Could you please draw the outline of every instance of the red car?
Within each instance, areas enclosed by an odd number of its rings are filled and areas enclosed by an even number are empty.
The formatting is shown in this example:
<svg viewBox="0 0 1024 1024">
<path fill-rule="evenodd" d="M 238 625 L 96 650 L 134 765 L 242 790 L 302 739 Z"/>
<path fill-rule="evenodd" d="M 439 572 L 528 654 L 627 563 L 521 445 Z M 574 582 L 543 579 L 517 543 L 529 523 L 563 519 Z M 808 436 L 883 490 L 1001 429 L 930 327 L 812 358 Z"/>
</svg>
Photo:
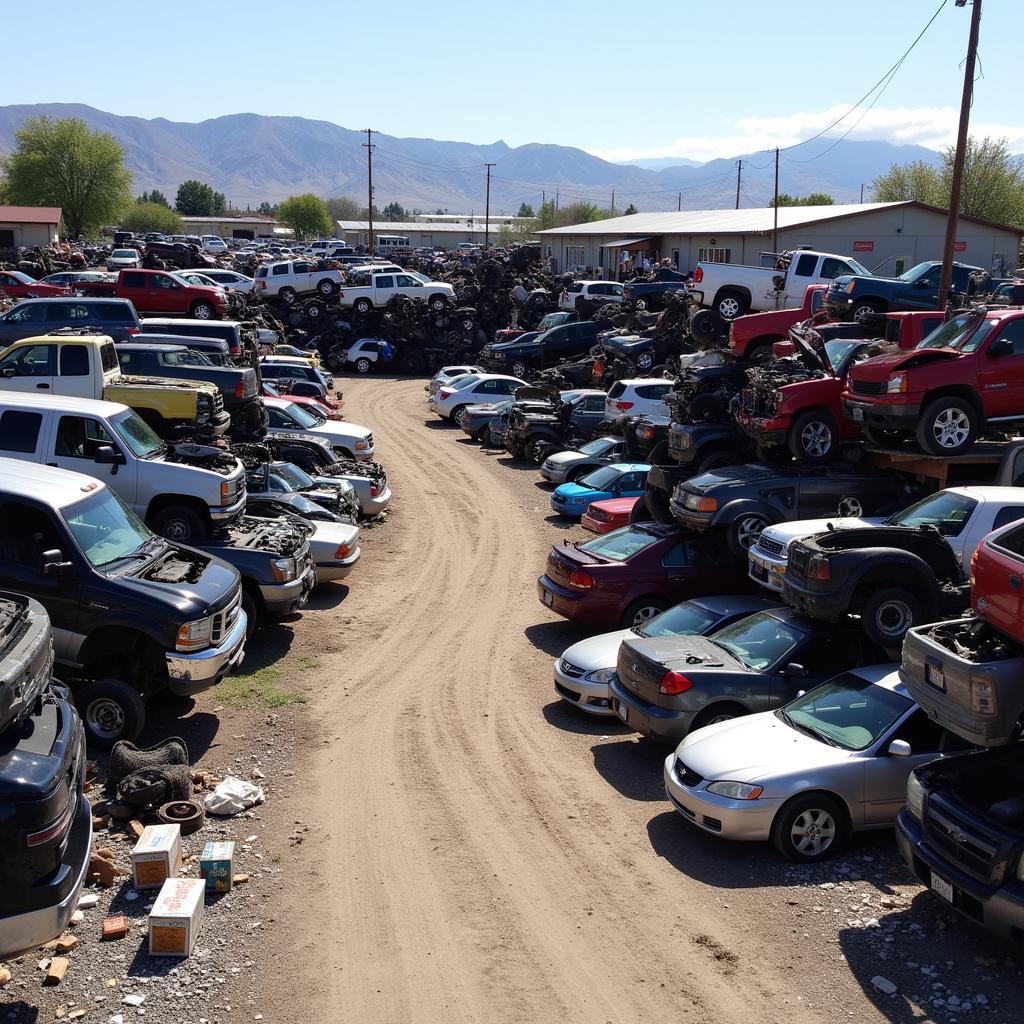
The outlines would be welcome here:
<svg viewBox="0 0 1024 1024">
<path fill-rule="evenodd" d="M 592 503 L 581 518 L 581 525 L 588 530 L 600 534 L 604 534 L 628 525 L 630 520 L 630 514 L 638 499 L 637 497 L 607 499 Z"/>
<path fill-rule="evenodd" d="M 67 287 L 45 284 L 19 271 L 3 270 L 0 274 L 0 292 L 14 298 L 38 298 L 70 295 L 71 291 Z"/>
<path fill-rule="evenodd" d="M 1021 581 L 1024 576 L 1024 525 L 1017 521 L 989 534 L 976 549 L 971 559 L 971 587 L 973 608 L 978 615 L 996 629 L 1024 644 L 1024 606 Z"/>
<path fill-rule="evenodd" d="M 322 400 L 290 394 L 285 395 L 272 384 L 264 381 L 262 385 L 262 395 L 266 397 L 285 398 L 295 404 L 308 409 L 329 420 L 340 420 L 341 416 L 338 410 L 338 404 L 328 399 Z"/>
<path fill-rule="evenodd" d="M 628 628 L 642 623 L 675 603 L 695 597 L 750 592 L 753 586 L 743 567 L 735 564 L 715 536 L 701 535 L 656 522 L 636 523 L 577 546 L 566 542 L 554 546 L 547 560 L 546 573 L 538 579 L 538 596 L 542 604 L 568 620 L 605 629 Z"/>
<path fill-rule="evenodd" d="M 729 345 L 738 357 L 754 361 L 767 361 L 772 356 L 772 344 L 786 338 L 791 327 L 813 317 L 816 322 L 824 322 L 830 318 L 823 310 L 823 301 L 828 285 L 812 285 L 807 287 L 802 304 L 798 307 L 748 314 L 731 321 L 729 333 Z"/>
</svg>

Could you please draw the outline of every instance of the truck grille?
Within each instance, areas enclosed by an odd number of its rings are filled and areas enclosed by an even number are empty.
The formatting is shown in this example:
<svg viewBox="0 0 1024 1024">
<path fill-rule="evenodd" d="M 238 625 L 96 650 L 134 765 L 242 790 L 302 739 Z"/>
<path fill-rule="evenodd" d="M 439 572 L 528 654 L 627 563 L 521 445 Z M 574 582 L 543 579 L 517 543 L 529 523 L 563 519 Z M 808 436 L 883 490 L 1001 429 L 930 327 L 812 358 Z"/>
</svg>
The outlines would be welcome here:
<svg viewBox="0 0 1024 1024">
<path fill-rule="evenodd" d="M 850 390 L 852 394 L 867 396 L 877 396 L 882 394 L 885 386 L 884 382 L 878 381 L 867 381 L 856 379 L 850 380 Z"/>
<path fill-rule="evenodd" d="M 374 445 L 372 432 L 366 436 L 365 441 L 366 446 L 367 444 L 367 450 L 372 449 Z"/>
<path fill-rule="evenodd" d="M 762 533 L 758 539 L 756 547 L 768 554 L 777 555 L 782 555 L 785 550 L 784 545 L 778 542 L 765 537 Z"/>
<path fill-rule="evenodd" d="M 211 646 L 219 646 L 230 632 L 237 620 L 241 604 L 242 593 L 240 587 L 227 607 L 214 614 L 211 635 Z"/>
<path fill-rule="evenodd" d="M 977 825 L 962 818 L 941 796 L 933 795 L 928 800 L 924 829 L 927 840 L 932 847 L 970 876 L 986 884 L 1001 885 L 1006 871 L 1007 862 L 999 857 L 1000 845 L 997 839 L 986 835 Z"/>
<path fill-rule="evenodd" d="M 687 766 L 678 756 L 675 763 L 676 773 L 682 785 L 693 789 L 704 781 L 703 776 Z"/>
</svg>

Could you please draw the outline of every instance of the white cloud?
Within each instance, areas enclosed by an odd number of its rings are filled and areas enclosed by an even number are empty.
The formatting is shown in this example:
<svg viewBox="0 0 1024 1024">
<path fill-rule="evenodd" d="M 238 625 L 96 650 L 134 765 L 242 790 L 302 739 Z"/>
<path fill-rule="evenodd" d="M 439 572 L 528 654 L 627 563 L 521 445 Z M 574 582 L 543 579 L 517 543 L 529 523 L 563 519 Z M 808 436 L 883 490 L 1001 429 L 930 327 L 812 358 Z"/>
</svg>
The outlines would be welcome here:
<svg viewBox="0 0 1024 1024">
<path fill-rule="evenodd" d="M 704 161 L 792 145 L 824 129 L 849 109 L 849 104 L 838 104 L 826 110 L 763 118 L 751 117 L 738 119 L 726 135 L 681 136 L 664 145 L 641 148 L 615 148 L 590 150 L 596 155 L 610 161 L 624 161 L 645 158 L 680 157 Z M 916 144 L 937 150 L 953 143 L 956 135 L 957 111 L 951 107 L 876 108 L 864 113 L 856 111 L 822 138 L 821 145 L 849 130 L 850 140 L 882 140 L 897 144 Z M 1013 152 L 1024 150 L 1024 128 L 995 123 L 971 124 L 971 134 L 977 136 L 1008 137 Z M 812 142 L 807 151 L 814 152 Z"/>
</svg>

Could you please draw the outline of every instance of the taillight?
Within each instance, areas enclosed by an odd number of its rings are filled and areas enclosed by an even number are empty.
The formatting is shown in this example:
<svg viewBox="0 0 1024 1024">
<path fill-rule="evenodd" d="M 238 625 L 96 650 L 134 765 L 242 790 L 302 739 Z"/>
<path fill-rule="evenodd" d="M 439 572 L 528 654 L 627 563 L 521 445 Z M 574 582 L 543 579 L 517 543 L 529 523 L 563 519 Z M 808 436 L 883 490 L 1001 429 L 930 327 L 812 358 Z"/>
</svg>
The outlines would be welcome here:
<svg viewBox="0 0 1024 1024">
<path fill-rule="evenodd" d="M 701 283 L 703 279 L 703 270 L 699 265 L 694 272 L 694 279 L 695 283 Z"/>
<path fill-rule="evenodd" d="M 824 581 L 829 581 L 831 577 L 830 563 L 828 558 L 820 555 L 815 555 L 809 560 L 807 573 L 809 578 Z"/>
<path fill-rule="evenodd" d="M 634 403 L 630 402 L 616 401 L 614 404 L 615 408 L 624 411 L 632 408 L 633 404 Z"/>
<path fill-rule="evenodd" d="M 642 438 L 646 440 L 652 439 L 655 435 L 655 431 L 654 427 L 650 425 L 643 426 L 639 433 Z"/>
<path fill-rule="evenodd" d="M 455 393 L 454 391 L 447 389 L 442 389 L 438 393 L 439 399 L 445 399 Z"/>
<path fill-rule="evenodd" d="M 974 552 L 971 557 L 970 566 L 970 584 L 972 588 L 975 586 L 977 565 L 979 560 L 980 545 Z"/>
<path fill-rule="evenodd" d="M 691 680 L 683 674 L 672 671 L 667 671 L 662 677 L 659 683 L 659 692 L 668 695 L 676 695 L 684 692 L 692 688 L 693 684 Z"/>
<path fill-rule="evenodd" d="M 568 581 L 570 586 L 580 589 L 590 589 L 593 585 L 593 578 L 587 573 L 577 570 L 573 570 L 570 574 Z"/>
<path fill-rule="evenodd" d="M 266 280 L 265 279 L 261 279 L 259 283 L 260 288 L 265 290 L 267 286 Z"/>
<path fill-rule="evenodd" d="M 140 334 L 140 328 L 134 327 L 130 327 L 126 329 L 126 333 L 130 335 Z"/>
<path fill-rule="evenodd" d="M 375 485 L 370 485 L 370 494 L 371 498 L 376 498 L 379 493 L 379 488 Z"/>
<path fill-rule="evenodd" d="M 244 378 L 238 380 L 235 390 L 235 397 L 240 399 L 245 397 L 245 383 Z"/>
<path fill-rule="evenodd" d="M 349 557 L 352 553 L 352 549 L 350 545 L 346 543 L 342 543 L 336 550 L 334 556 L 335 560 L 343 560 Z"/>
</svg>

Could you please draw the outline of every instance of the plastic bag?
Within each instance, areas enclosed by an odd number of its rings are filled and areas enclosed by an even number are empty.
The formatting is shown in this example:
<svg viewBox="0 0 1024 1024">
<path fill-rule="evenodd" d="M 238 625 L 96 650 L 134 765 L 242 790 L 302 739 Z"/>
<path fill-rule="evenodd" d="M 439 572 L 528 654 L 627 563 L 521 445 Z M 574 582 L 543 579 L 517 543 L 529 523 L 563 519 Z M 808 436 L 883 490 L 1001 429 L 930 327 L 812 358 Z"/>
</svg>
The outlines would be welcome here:
<svg viewBox="0 0 1024 1024">
<path fill-rule="evenodd" d="M 262 788 L 239 778 L 228 776 L 212 791 L 204 795 L 204 807 L 208 814 L 227 816 L 234 815 L 265 801 L 265 796 Z"/>
</svg>

